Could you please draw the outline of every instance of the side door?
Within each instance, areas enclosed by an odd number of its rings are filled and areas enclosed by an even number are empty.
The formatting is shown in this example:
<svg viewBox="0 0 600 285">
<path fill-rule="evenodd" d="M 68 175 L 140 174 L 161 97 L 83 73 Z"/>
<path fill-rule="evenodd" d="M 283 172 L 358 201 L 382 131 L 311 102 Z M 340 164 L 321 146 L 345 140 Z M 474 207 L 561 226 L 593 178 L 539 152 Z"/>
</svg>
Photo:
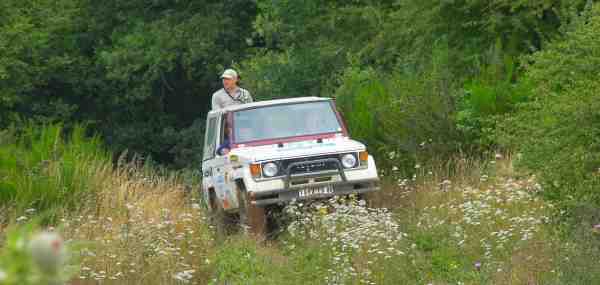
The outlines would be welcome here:
<svg viewBox="0 0 600 285">
<path fill-rule="evenodd" d="M 204 140 L 202 170 L 202 190 L 203 200 L 210 206 L 210 202 L 209 190 L 215 188 L 216 179 L 215 178 L 215 161 L 218 139 L 218 133 L 220 121 L 220 116 L 217 114 L 209 114 L 206 120 L 206 124 Z"/>
<path fill-rule="evenodd" d="M 202 171 L 203 175 L 203 197 L 206 202 L 210 202 L 210 190 L 212 189 L 218 204 L 225 210 L 231 209 L 235 197 L 232 197 L 232 187 L 233 185 L 229 169 L 231 168 L 228 164 L 229 161 L 228 156 L 217 154 L 218 146 L 223 142 L 223 133 L 225 121 L 223 114 L 210 114 L 207 119 L 207 124 L 205 136 Z"/>
</svg>

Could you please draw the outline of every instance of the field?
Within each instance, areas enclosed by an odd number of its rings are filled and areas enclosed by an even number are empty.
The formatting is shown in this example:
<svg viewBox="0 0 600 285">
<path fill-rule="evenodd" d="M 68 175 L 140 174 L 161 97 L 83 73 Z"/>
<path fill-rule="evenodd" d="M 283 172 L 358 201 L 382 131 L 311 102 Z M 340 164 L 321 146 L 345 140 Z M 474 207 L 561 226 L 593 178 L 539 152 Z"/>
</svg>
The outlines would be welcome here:
<svg viewBox="0 0 600 285">
<path fill-rule="evenodd" d="M 72 284 L 544 284 L 556 282 L 561 276 L 558 240 L 552 229 L 552 217 L 557 214 L 553 206 L 539 197 L 540 188 L 534 176 L 522 176 L 515 172 L 512 157 L 495 156 L 484 162 L 461 158 L 432 165 L 416 165 L 413 177 L 403 177 L 397 170 L 382 174 L 382 190 L 368 197 L 368 202 L 346 197 L 306 204 L 296 203 L 287 206 L 279 218 L 281 231 L 274 240 L 250 236 L 241 233 L 223 237 L 216 234 L 203 204 L 198 197 L 198 181 L 193 175 L 158 170 L 137 160 L 124 162 L 122 157 L 116 167 L 99 152 L 86 147 L 94 141 L 71 138 L 67 144 L 57 135 L 60 129 L 50 129 L 39 136 L 32 132 L 30 140 L 45 139 L 49 149 L 66 155 L 51 157 L 40 147 L 36 157 L 28 158 L 28 165 L 39 166 L 42 161 L 47 168 L 24 177 L 28 167 L 4 168 L 3 177 L 19 177 L 30 192 L 47 191 L 52 200 L 47 204 L 28 195 L 9 207 L 5 206 L 2 235 L 8 244 L 1 253 L 6 261 L 11 256 L 9 239 L 20 228 L 32 228 L 19 234 L 26 236 L 40 229 L 55 231 L 62 235 L 72 255 L 61 276 Z M 57 188 L 78 189 L 58 196 L 52 194 Z M 29 259 L 22 259 L 23 267 L 28 269 Z M 71 156 L 90 159 L 69 160 Z M 66 170 L 80 174 L 67 176 Z M 35 276 L 36 271 L 32 268 L 28 274 Z"/>
</svg>

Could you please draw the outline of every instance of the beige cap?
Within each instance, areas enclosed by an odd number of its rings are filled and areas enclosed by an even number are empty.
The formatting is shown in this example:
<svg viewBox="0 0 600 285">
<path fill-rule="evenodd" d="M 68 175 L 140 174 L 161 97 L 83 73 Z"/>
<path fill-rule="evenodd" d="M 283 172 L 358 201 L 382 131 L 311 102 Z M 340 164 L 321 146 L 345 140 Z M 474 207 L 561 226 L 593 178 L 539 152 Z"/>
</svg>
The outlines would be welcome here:
<svg viewBox="0 0 600 285">
<path fill-rule="evenodd" d="M 221 78 L 237 79 L 238 77 L 238 75 L 236 71 L 232 69 L 226 69 L 221 76 Z"/>
</svg>

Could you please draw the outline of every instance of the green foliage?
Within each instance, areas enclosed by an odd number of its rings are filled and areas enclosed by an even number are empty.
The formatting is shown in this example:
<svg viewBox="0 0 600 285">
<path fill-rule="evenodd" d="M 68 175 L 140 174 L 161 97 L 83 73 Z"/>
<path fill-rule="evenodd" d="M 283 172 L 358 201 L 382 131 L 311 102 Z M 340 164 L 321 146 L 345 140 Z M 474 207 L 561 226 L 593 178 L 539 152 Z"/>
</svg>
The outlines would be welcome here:
<svg viewBox="0 0 600 285">
<path fill-rule="evenodd" d="M 390 97 L 389 90 L 381 83 L 387 78 L 381 78 L 373 69 L 364 70 L 354 67 L 348 67 L 341 79 L 342 84 L 336 91 L 335 96 L 337 105 L 344 116 L 352 137 L 365 143 L 374 150 L 380 148 L 382 143 L 383 130 L 380 126 L 383 119 L 380 111 L 385 104 L 390 101 Z"/>
<path fill-rule="evenodd" d="M 80 72 L 79 68 L 86 65 L 85 60 L 74 52 L 77 48 L 77 44 L 73 36 L 77 31 L 76 19 L 79 15 L 79 8 L 78 1 L 69 0 L 28 2 L 8 0 L 0 3 L 0 36 L 3 40 L 0 44 L 0 97 L 0 128 L 4 128 L 20 113 L 19 106 L 26 106 L 34 111 L 40 120 L 46 120 L 50 117 L 54 118 L 69 119 L 75 109 L 65 98 L 59 98 L 52 96 L 52 91 L 56 91 L 64 81 L 56 76 L 60 74 L 76 74 Z"/>
<path fill-rule="evenodd" d="M 14 229 L 6 234 L 5 244 L 0 249 L 0 275 L 4 275 L 4 278 L 0 278 L 0 284 L 31 284 L 30 279 L 27 277 L 32 275 L 35 268 L 31 257 L 26 250 L 26 237 L 30 236 L 33 229 L 31 224 L 19 229 Z"/>
<path fill-rule="evenodd" d="M 559 274 L 559 279 L 561 284 L 589 284 L 593 283 L 600 278 L 600 265 L 596 262 L 589 262 L 600 258 L 600 230 L 593 225 L 598 225 L 599 214 L 597 205 L 589 204 L 581 205 L 576 209 L 574 216 L 578 219 L 571 219 L 568 224 L 566 223 L 559 224 L 554 230 L 560 235 L 561 239 L 560 245 L 555 252 L 554 262 L 556 267 L 560 269 Z"/>
<path fill-rule="evenodd" d="M 100 82 L 92 81 L 94 89 L 99 88 L 101 92 L 93 91 L 93 99 L 99 106 L 91 109 L 95 112 L 90 119 L 95 121 L 90 126 L 100 132 L 114 151 L 119 152 L 127 149 L 131 153 L 140 153 L 163 163 L 178 167 L 198 167 L 197 155 L 191 155 L 184 159 L 186 154 L 199 152 L 200 140 L 192 136 L 203 131 L 195 120 L 202 120 L 210 107 L 211 94 L 220 87 L 218 75 L 222 70 L 247 56 L 248 41 L 251 37 L 251 24 L 256 12 L 255 3 L 247 1 L 229 1 L 225 2 L 203 1 L 156 1 L 150 4 L 145 1 L 111 1 L 102 3 L 90 2 L 85 7 L 90 19 L 90 24 L 99 41 L 93 43 L 96 52 L 93 59 L 97 66 Z M 106 116 L 110 117 L 109 123 L 94 123 Z M 197 142 L 194 146 L 188 142 L 193 139 Z"/>
<path fill-rule="evenodd" d="M 600 118 L 597 111 L 600 106 L 600 97 L 597 91 L 600 87 L 600 81 L 596 75 L 600 73 L 600 36 L 597 32 L 600 28 L 600 7 L 597 6 L 576 21 L 576 27 L 569 32 L 564 39 L 556 42 L 529 58 L 530 63 L 527 67 L 527 75 L 535 87 L 532 101 L 520 107 L 516 115 L 505 120 L 500 129 L 505 145 L 518 147 L 522 154 L 522 165 L 540 174 L 547 196 L 560 202 L 562 206 L 573 207 L 582 204 L 590 203 L 594 205 L 600 205 L 600 195 L 598 194 L 600 158 L 597 154 L 600 149 L 599 130 Z"/>
<path fill-rule="evenodd" d="M 377 32 L 382 20 L 383 9 L 379 6 L 388 1 L 311 1 L 258 1 L 259 13 L 255 22 L 255 31 L 258 37 L 265 41 L 265 47 L 261 49 L 249 60 L 240 64 L 245 71 L 244 80 L 259 99 L 285 98 L 301 96 L 320 96 L 331 97 L 338 83 L 334 79 L 341 75 L 349 64 L 348 55 L 356 55 Z"/>
<path fill-rule="evenodd" d="M 256 100 L 263 100 L 278 99 L 305 96 L 316 96 L 320 95 L 321 81 L 321 76 L 324 65 L 319 62 L 320 58 L 314 56 L 313 52 L 306 50 L 296 50 L 291 48 L 282 53 L 267 51 L 259 55 L 244 63 L 243 68 L 246 71 L 242 75 L 243 81 L 253 93 Z"/>
<path fill-rule="evenodd" d="M 7 143 L 0 145 L 0 176 L 4 178 L 0 183 L 0 205 L 9 205 L 19 212 L 29 208 L 33 208 L 39 211 L 77 207 L 83 200 L 93 198 L 95 187 L 93 178 L 97 169 L 106 165 L 110 160 L 110 156 L 101 146 L 98 138 L 89 139 L 85 137 L 85 128 L 81 126 L 76 126 L 67 137 L 61 125 L 46 125 L 40 127 L 32 124 L 22 131 L 14 142 Z"/>
<path fill-rule="evenodd" d="M 456 92 L 453 81 L 448 72 L 448 61 L 443 45 L 437 53 L 427 72 L 414 74 L 397 71 L 390 73 L 377 72 L 373 69 L 362 69 L 357 67 L 358 63 L 351 65 L 340 78 L 341 86 L 336 90 L 335 97 L 338 105 L 344 115 L 352 137 L 366 143 L 370 151 L 375 154 L 380 168 L 401 167 L 409 173 L 413 171 L 416 161 L 425 162 L 434 157 L 443 157 L 457 151 L 460 146 L 459 134 L 454 125 L 454 97 Z M 390 158 L 389 153 L 395 154 Z"/>
<path fill-rule="evenodd" d="M 217 254 L 215 268 L 215 284 L 227 283 L 231 283 L 235 284 L 248 282 L 248 280 L 253 280 L 252 283 L 263 283 L 265 274 L 270 270 L 269 262 L 265 257 L 258 254 L 256 244 L 248 240 L 243 240 L 239 241 L 229 241 Z"/>
<path fill-rule="evenodd" d="M 395 94 L 390 104 L 384 105 L 382 113 L 382 126 L 385 131 L 386 152 L 393 151 L 399 155 L 395 162 L 406 168 L 412 168 L 417 161 L 426 162 L 435 157 L 446 157 L 460 149 L 460 138 L 454 122 L 454 95 L 456 91 L 443 73 L 432 71 L 417 75 L 399 73 L 393 74 L 391 88 Z"/>
<path fill-rule="evenodd" d="M 478 73 L 477 65 L 491 63 L 490 52 L 498 39 L 502 41 L 504 48 L 513 55 L 529 52 L 542 47 L 544 43 L 557 35 L 560 25 L 567 22 L 572 13 L 586 1 L 552 0 L 516 1 L 507 0 L 479 1 L 444 1 L 426 0 L 424 1 L 398 1 L 386 16 L 384 23 L 377 37 L 366 45 L 363 54 L 369 62 L 373 61 L 382 66 L 391 67 L 398 65 L 407 70 L 419 70 L 431 60 L 432 52 L 437 42 L 447 40 L 450 46 L 449 55 L 452 60 L 452 70 L 458 75 Z"/>
<path fill-rule="evenodd" d="M 256 12 L 256 4 L 251 1 L 229 1 L 225 2 L 205 1 L 108 1 L 99 2 L 84 0 L 36 1 L 32 2 L 8 0 L 0 3 L 0 69 L 0 128 L 5 128 L 21 118 L 45 123 L 62 122 L 68 127 L 78 122 L 86 122 L 91 129 L 100 134 L 116 153 L 127 149 L 179 167 L 195 167 L 198 162 L 194 160 L 182 161 L 182 153 L 197 152 L 197 148 L 176 140 L 188 136 L 195 120 L 204 117 L 210 106 L 210 94 L 220 86 L 218 75 L 223 69 L 248 56 L 249 41 L 252 37 L 251 24 Z"/>
<path fill-rule="evenodd" d="M 242 82 L 259 100 L 304 96 L 349 97 L 357 114 L 346 114 L 351 128 L 361 139 L 381 150 L 396 138 L 381 136 L 381 126 L 387 131 L 406 130 L 406 127 L 382 126 L 389 113 L 396 119 L 420 118 L 394 103 L 410 104 L 422 100 L 438 114 L 416 109 L 437 118 L 424 119 L 423 127 L 444 127 L 440 138 L 454 137 L 446 149 L 456 149 L 455 130 L 457 124 L 463 138 L 459 143 L 464 149 L 478 143 L 487 147 L 496 143 L 492 133 L 497 119 L 490 114 L 511 112 L 513 104 L 528 94 L 529 85 L 523 83 L 514 71 L 520 64 L 502 62 L 538 50 L 545 52 L 546 44 L 559 36 L 577 21 L 574 17 L 593 2 L 588 0 L 549 0 L 515 1 L 508 0 L 404 1 L 385 0 L 305 1 L 199 1 L 185 0 L 131 1 L 49 0 L 29 1 L 6 0 L 0 3 L 0 103 L 0 129 L 25 119 L 45 123 L 62 122 L 67 128 L 84 121 L 95 132 L 99 133 L 113 151 L 138 153 L 174 167 L 197 167 L 200 149 L 197 136 L 202 133 L 202 122 L 210 106 L 210 95 L 221 86 L 217 74 L 228 66 L 239 67 L 243 78 Z M 556 66 L 569 63 L 587 74 L 593 74 L 586 66 L 595 63 L 568 56 L 548 63 L 549 69 L 528 74 L 536 83 L 561 72 L 563 76 L 547 88 L 560 89 L 569 84 L 567 71 Z M 397 87 L 428 88 L 423 84 L 432 84 L 444 90 L 438 97 L 395 100 Z M 354 83 L 355 75 L 364 71 L 371 84 Z M 469 90 L 470 95 L 464 98 L 456 95 L 459 84 Z M 371 113 L 360 110 L 374 105 L 387 107 Z M 386 93 L 389 97 L 372 99 L 368 92 Z M 443 74 L 444 80 L 423 79 L 433 74 Z M 504 68 L 493 72 L 494 80 L 488 79 L 489 69 Z M 431 135 L 419 134 L 418 141 Z M 443 57 L 445 64 L 436 64 Z"/>
<path fill-rule="evenodd" d="M 517 64 L 510 55 L 504 54 L 500 41 L 498 41 L 495 48 L 495 62 L 484 68 L 480 74 L 465 84 L 465 95 L 461 97 L 458 104 L 457 121 L 457 127 L 464 134 L 466 143 L 482 150 L 494 150 L 498 148 L 498 144 L 496 136 L 496 128 L 498 117 L 513 111 L 517 104 L 525 102 L 530 96 L 533 86 L 527 78 L 522 78 L 519 82 L 515 82 Z"/>
<path fill-rule="evenodd" d="M 74 274 L 73 266 L 65 264 L 53 264 L 47 265 L 52 267 L 57 266 L 58 271 L 48 271 L 37 262 L 40 261 L 39 255 L 44 254 L 39 252 L 33 252 L 31 246 L 32 239 L 39 237 L 36 227 L 32 221 L 24 225 L 14 226 L 5 233 L 5 241 L 0 247 L 0 284 L 5 285 L 63 284 L 66 280 Z M 46 261 L 54 261 L 52 258 Z M 37 253 L 38 257 L 34 257 Z"/>
</svg>

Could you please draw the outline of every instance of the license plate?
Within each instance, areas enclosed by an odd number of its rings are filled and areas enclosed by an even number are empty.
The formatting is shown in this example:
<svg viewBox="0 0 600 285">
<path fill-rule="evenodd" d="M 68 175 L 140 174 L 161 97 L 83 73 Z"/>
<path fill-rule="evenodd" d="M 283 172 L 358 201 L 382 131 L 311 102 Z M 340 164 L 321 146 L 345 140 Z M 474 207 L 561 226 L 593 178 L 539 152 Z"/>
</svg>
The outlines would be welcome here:
<svg viewBox="0 0 600 285">
<path fill-rule="evenodd" d="M 312 187 L 300 190 L 299 191 L 299 197 L 302 198 L 318 195 L 325 194 L 329 194 L 333 193 L 333 188 L 330 184 L 326 186 Z"/>
</svg>

